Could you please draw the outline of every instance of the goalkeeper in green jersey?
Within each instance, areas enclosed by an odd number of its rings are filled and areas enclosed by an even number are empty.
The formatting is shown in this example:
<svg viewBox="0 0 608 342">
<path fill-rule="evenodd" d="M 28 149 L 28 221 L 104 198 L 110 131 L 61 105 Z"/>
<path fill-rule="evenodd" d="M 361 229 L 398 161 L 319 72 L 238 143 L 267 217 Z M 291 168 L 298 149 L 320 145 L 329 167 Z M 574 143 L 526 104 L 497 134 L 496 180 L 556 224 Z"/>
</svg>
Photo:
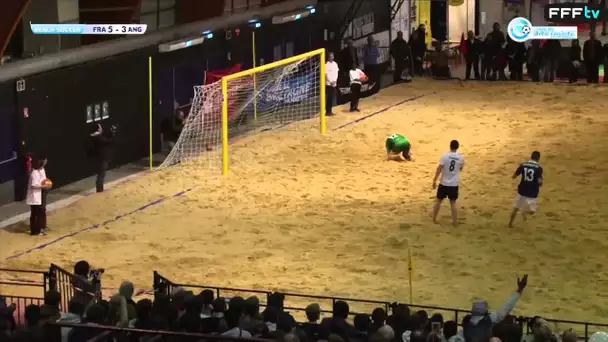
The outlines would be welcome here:
<svg viewBox="0 0 608 342">
<path fill-rule="evenodd" d="M 386 141 L 387 159 L 397 161 L 412 161 L 411 152 L 411 144 L 409 140 L 405 137 L 399 134 L 393 134 L 388 137 Z"/>
</svg>

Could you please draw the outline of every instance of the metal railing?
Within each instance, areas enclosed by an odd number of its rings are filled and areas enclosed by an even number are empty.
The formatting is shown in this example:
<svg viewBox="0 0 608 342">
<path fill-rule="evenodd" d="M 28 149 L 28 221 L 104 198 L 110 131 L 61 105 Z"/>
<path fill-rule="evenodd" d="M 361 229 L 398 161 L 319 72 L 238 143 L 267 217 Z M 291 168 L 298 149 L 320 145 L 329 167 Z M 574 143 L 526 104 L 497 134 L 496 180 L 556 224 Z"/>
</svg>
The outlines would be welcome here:
<svg viewBox="0 0 608 342">
<path fill-rule="evenodd" d="M 351 314 L 364 313 L 370 314 L 374 308 L 381 307 L 390 312 L 394 303 L 386 301 L 357 299 L 341 297 L 311 295 L 282 292 L 278 292 L 285 296 L 285 309 L 300 312 L 304 311 L 307 305 L 315 302 L 323 308 L 324 306 L 322 302 L 326 302 L 325 308 L 333 308 L 333 304 L 337 301 L 344 301 L 348 303 L 351 308 Z M 170 296 L 176 288 L 203 290 L 207 289 L 215 291 L 216 297 L 230 298 L 235 296 L 252 295 L 264 295 L 260 300 L 260 305 L 265 306 L 269 295 L 274 291 L 269 291 L 223 287 L 204 285 L 182 284 L 171 281 L 157 272 L 154 272 L 154 285 L 155 293 L 163 293 Z M 608 331 L 608 324 L 582 321 L 552 319 L 543 317 L 544 320 L 555 325 L 565 324 L 573 327 L 578 334 L 583 334 L 586 341 L 595 331 L 591 331 L 591 327 L 603 328 Z M 410 309 L 417 310 L 433 311 L 433 313 L 453 314 L 453 320 L 459 323 L 466 315 L 470 314 L 470 310 L 435 306 L 412 304 L 406 304 Z M 522 326 L 523 332 L 529 331 L 527 325 L 533 317 L 520 316 L 515 319 Z M 332 313 L 332 309 L 323 309 L 322 313 Z"/>
<path fill-rule="evenodd" d="M 25 312 L 25 308 L 29 305 L 34 305 L 41 306 L 44 302 L 44 292 L 48 285 L 48 272 L 37 271 L 16 269 L 0 268 L 0 272 L 4 276 L 0 278 L 0 285 L 2 285 L 5 292 L 4 294 L 0 290 L 0 297 L 5 299 L 7 306 L 15 305 L 15 311 L 18 313 L 14 315 L 16 324 L 21 325 L 25 324 L 25 318 L 23 314 L 19 314 Z M 40 297 L 28 296 L 14 295 L 11 287 L 21 288 L 26 287 L 35 288 L 40 290 Z"/>
<path fill-rule="evenodd" d="M 217 335 L 209 335 L 203 334 L 165 331 L 122 328 L 111 326 L 92 325 L 55 322 L 56 323 L 48 323 L 48 330 L 65 328 L 80 329 L 95 330 L 99 331 L 99 335 L 88 341 L 107 341 L 108 338 L 116 338 L 117 341 L 131 341 L 135 338 L 146 336 L 155 341 L 161 340 L 165 342 L 164 338 L 168 338 L 172 341 L 199 341 L 214 342 L 219 341 L 234 342 L 238 341 L 261 342 L 268 342 L 268 340 L 253 338 L 246 338 L 232 337 Z M 46 335 L 51 338 L 47 342 L 61 342 L 60 334 L 56 333 Z"/>
<path fill-rule="evenodd" d="M 49 286 L 47 290 L 53 290 L 58 291 L 61 295 L 61 302 L 60 307 L 64 312 L 68 311 L 70 301 L 76 296 L 82 296 L 82 300 L 85 304 L 92 300 L 98 296 L 102 296 L 100 292 L 95 291 L 96 285 L 84 278 L 77 276 L 54 264 L 51 264 L 49 271 Z"/>
</svg>

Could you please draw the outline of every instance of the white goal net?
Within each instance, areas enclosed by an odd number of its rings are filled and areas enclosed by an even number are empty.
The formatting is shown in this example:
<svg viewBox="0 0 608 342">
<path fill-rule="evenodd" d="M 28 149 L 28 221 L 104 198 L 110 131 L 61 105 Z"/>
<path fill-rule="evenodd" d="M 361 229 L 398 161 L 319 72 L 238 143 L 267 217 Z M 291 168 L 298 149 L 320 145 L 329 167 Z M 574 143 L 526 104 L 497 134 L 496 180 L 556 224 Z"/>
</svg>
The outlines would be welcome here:
<svg viewBox="0 0 608 342">
<path fill-rule="evenodd" d="M 227 78 L 228 94 L 228 138 L 229 142 L 252 133 L 285 127 L 295 122 L 312 118 L 320 114 L 321 88 L 321 53 L 301 58 L 296 57 L 236 74 Z M 164 168 L 178 164 L 191 164 L 218 169 L 222 161 L 222 108 L 224 99 L 222 93 L 222 80 L 211 84 L 194 87 L 194 98 L 182 132 L 173 149 L 159 168 Z M 273 65 L 284 63 L 274 68 Z"/>
</svg>

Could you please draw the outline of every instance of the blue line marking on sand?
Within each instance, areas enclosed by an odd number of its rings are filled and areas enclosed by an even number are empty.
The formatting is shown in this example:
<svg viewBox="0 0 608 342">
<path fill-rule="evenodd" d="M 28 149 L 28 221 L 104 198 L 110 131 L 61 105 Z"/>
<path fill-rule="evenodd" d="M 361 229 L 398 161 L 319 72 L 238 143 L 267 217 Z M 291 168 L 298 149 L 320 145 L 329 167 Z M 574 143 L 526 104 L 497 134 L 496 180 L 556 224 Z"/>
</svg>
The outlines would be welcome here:
<svg viewBox="0 0 608 342">
<path fill-rule="evenodd" d="M 142 211 L 150 207 L 160 204 L 169 199 L 179 197 L 189 192 L 196 188 L 194 187 L 183 191 L 181 191 L 171 196 L 167 196 L 151 202 L 132 211 L 116 216 L 112 219 L 106 220 L 105 222 L 87 227 L 72 233 L 64 235 L 53 240 L 34 247 L 24 251 L 18 253 L 8 257 L 4 260 L 12 260 L 31 253 L 38 250 L 41 250 L 49 246 L 53 245 L 66 239 L 77 235 L 84 232 L 91 231 L 95 229 L 99 228 L 108 224 L 114 222 L 138 212 Z"/>
<path fill-rule="evenodd" d="M 163 203 L 165 200 L 180 197 L 196 188 L 194 187 L 183 191 L 181 191 L 171 196 L 167 196 L 147 204 L 130 212 L 119 215 L 102 223 L 93 225 L 75 232 L 61 236 L 51 241 L 18 253 L 8 257 L 4 260 L 12 260 L 31 253 L 35 251 L 40 250 L 69 238 L 85 232 L 93 230 L 119 220 L 123 218 L 144 210 L 148 208 Z M 390 109 L 405 103 L 414 101 L 426 96 L 432 95 L 438 92 L 431 92 L 433 93 L 421 95 L 398 102 L 380 110 L 359 118 L 333 129 L 335 131 L 388 111 Z"/>
<path fill-rule="evenodd" d="M 432 93 L 420 95 L 415 97 L 404 100 L 388 106 L 388 107 L 382 109 L 354 120 L 346 123 L 340 126 L 333 129 L 333 131 L 337 131 L 338 130 L 354 124 L 362 121 L 385 112 L 395 107 L 403 104 L 408 102 L 412 102 L 421 98 L 432 95 L 436 94 L 438 92 L 432 92 Z"/>
</svg>

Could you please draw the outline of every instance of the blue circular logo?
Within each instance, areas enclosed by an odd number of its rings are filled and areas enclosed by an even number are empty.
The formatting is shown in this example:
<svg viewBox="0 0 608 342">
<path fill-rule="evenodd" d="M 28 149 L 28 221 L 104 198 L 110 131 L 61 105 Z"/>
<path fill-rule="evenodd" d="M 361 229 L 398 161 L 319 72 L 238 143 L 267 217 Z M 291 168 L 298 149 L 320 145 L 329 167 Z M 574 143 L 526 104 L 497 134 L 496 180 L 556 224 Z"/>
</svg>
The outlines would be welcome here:
<svg viewBox="0 0 608 342">
<path fill-rule="evenodd" d="M 508 34 L 511 39 L 516 42 L 524 42 L 532 38 L 532 26 L 531 22 L 527 19 L 522 17 L 516 17 L 510 21 L 507 28 Z"/>
</svg>

